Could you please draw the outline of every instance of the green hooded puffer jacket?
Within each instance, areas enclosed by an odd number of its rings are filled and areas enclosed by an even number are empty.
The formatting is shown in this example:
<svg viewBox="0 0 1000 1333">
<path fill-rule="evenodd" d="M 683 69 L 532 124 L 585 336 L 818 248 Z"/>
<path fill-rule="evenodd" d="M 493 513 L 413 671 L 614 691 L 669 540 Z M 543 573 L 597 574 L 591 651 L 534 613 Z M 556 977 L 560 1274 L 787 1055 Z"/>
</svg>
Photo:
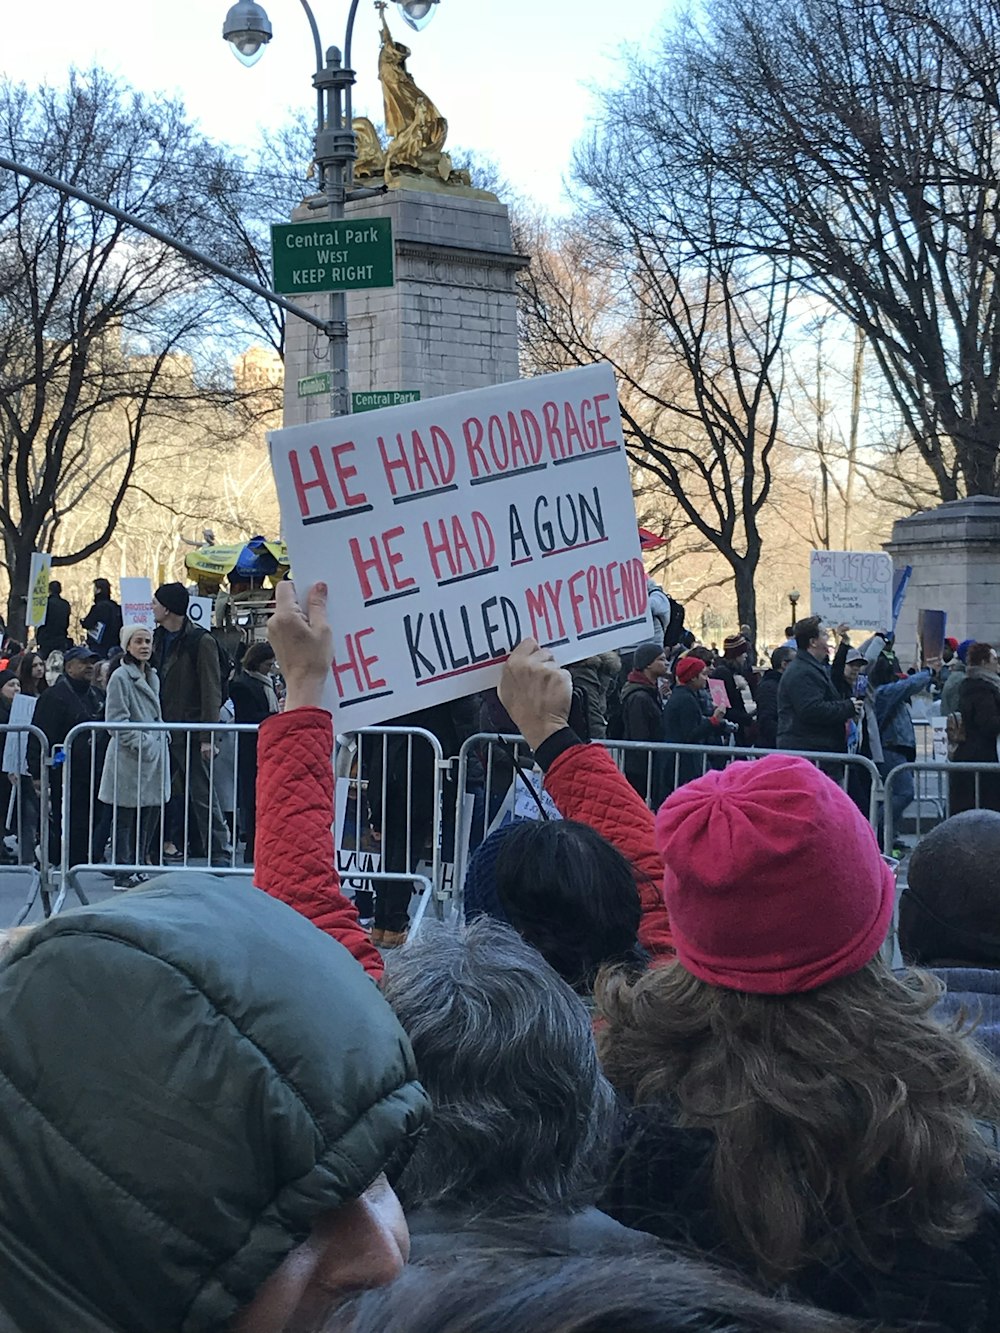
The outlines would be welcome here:
<svg viewBox="0 0 1000 1333">
<path fill-rule="evenodd" d="M 403 1163 L 429 1111 L 407 1037 L 376 987 L 347 951 L 292 910 L 256 889 L 190 873 L 165 876 L 148 889 L 51 919 L 21 941 L 0 965 L 0 1306 L 21 1333 L 185 1333 L 224 1329 L 322 1214 L 358 1197 L 379 1173 Z"/>
</svg>

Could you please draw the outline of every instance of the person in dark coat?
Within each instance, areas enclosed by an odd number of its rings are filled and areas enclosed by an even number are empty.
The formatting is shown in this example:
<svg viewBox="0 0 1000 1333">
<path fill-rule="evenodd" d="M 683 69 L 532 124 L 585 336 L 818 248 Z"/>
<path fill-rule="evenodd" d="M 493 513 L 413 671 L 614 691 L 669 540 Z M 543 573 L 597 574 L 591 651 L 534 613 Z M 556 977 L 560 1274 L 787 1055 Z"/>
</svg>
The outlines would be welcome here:
<svg viewBox="0 0 1000 1333">
<path fill-rule="evenodd" d="M 796 656 L 783 673 L 778 690 L 777 744 L 779 749 L 809 752 L 845 753 L 847 749 L 846 724 L 858 715 L 859 708 L 854 701 L 842 698 L 831 677 L 829 663 L 829 637 L 819 615 L 798 621 L 794 627 L 797 647 Z"/>
<path fill-rule="evenodd" d="M 661 807 L 655 824 L 677 960 L 631 980 L 608 975 L 598 984 L 596 1037 L 604 1071 L 630 1105 L 620 1155 L 600 1205 L 619 1220 L 739 1267 L 763 1287 L 882 1328 L 932 1328 L 937 1333 L 994 1333 L 1000 1326 L 1000 1200 L 996 1195 L 1000 1072 L 964 1033 L 934 1021 L 939 986 L 918 972 L 896 976 L 880 958 L 895 902 L 895 877 L 882 858 L 873 829 L 842 790 L 805 759 L 776 752 L 755 762 L 734 764 L 678 789 Z"/>
<path fill-rule="evenodd" d="M 665 649 L 656 640 L 638 645 L 634 652 L 633 663 L 621 692 L 622 736 L 624 740 L 649 744 L 663 742 L 663 714 L 664 702 L 659 685 L 668 670 Z M 642 749 L 624 751 L 624 771 L 630 783 L 652 808 L 657 808 L 666 794 L 666 767 L 663 755 Z"/>
<path fill-rule="evenodd" d="M 71 611 L 70 603 L 61 596 L 62 589 L 60 581 L 52 580 L 49 584 L 49 589 L 45 618 L 36 631 L 36 640 L 39 652 L 46 659 L 52 651 L 64 651 L 70 647 L 72 642 L 68 634 Z"/>
<path fill-rule="evenodd" d="M 770 668 L 764 672 L 758 685 L 756 698 L 757 706 L 757 732 L 756 743 L 760 748 L 777 749 L 778 691 L 782 675 L 795 656 L 796 650 L 783 646 L 772 651 L 770 659 Z"/>
<path fill-rule="evenodd" d="M 992 810 L 969 810 L 945 820 L 919 841 L 909 860 L 906 886 L 899 903 L 898 941 L 904 962 L 931 970 L 947 987 L 934 1012 L 950 1020 L 961 1013 L 976 1024 L 972 1035 L 1000 1065 L 1000 884 L 996 872 L 1000 861 L 1000 813 Z"/>
<path fill-rule="evenodd" d="M 120 605 L 112 599 L 110 582 L 106 579 L 98 578 L 93 583 L 94 601 L 90 610 L 80 623 L 87 632 L 87 645 L 102 659 L 107 658 L 110 652 L 118 646 L 123 625 L 123 619 Z"/>
<path fill-rule="evenodd" d="M 668 742 L 687 745 L 714 744 L 720 732 L 727 710 L 720 704 L 707 718 L 703 712 L 698 694 L 707 687 L 709 667 L 697 657 L 681 657 L 675 665 L 675 686 L 663 710 L 662 723 L 664 739 Z M 666 778 L 669 791 L 700 776 L 704 770 L 704 763 L 699 755 L 681 753 L 666 756 Z"/>
<path fill-rule="evenodd" d="M 71 757 L 69 818 L 63 828 L 63 773 L 60 765 L 48 769 L 51 806 L 49 829 L 50 857 L 58 865 L 60 833 L 69 840 L 69 866 L 87 864 L 102 859 L 103 847 L 91 847 L 91 810 L 98 811 L 96 785 L 102 772 L 107 739 L 89 731 L 73 742 Z M 31 724 L 47 737 L 50 750 L 63 745 L 72 728 L 82 723 L 99 721 L 104 717 L 105 697 L 92 683 L 96 656 L 87 646 L 74 646 L 64 654 L 63 674 L 38 699 Z M 41 770 L 40 746 L 29 737 L 27 765 L 38 789 L 46 776 Z M 92 787 L 92 750 L 94 754 Z"/>
<path fill-rule="evenodd" d="M 741 633 L 724 638 L 722 658 L 717 658 L 709 676 L 724 683 L 729 704 L 726 719 L 737 727 L 736 742 L 738 746 L 748 746 L 756 743 L 756 729 L 755 725 L 756 707 L 753 690 L 756 682 L 750 659 L 750 645 L 748 639 Z"/>
<path fill-rule="evenodd" d="M 998 741 L 1000 737 L 1000 664 L 996 650 L 990 644 L 976 642 L 967 650 L 966 673 L 958 693 L 958 710 L 961 714 L 965 737 L 958 745 L 953 756 L 955 762 L 996 764 L 998 760 Z M 955 814 L 978 806 L 1000 811 L 1000 778 L 992 774 L 956 773 L 950 776 L 950 813 Z"/>
<path fill-rule="evenodd" d="M 270 676 L 275 660 L 274 650 L 266 643 L 255 643 L 248 648 L 239 670 L 230 683 L 230 696 L 234 709 L 235 723 L 259 724 L 278 711 L 278 702 Z M 237 775 L 240 822 L 246 841 L 243 862 L 253 865 L 256 824 L 257 733 L 240 733 L 238 737 Z"/>
<path fill-rule="evenodd" d="M 310 1327 L 329 1301 L 398 1277 L 407 1256 L 406 1220 L 384 1173 L 401 1169 L 431 1112 L 405 1033 L 377 989 L 343 947 L 267 893 L 190 872 L 165 875 L 141 891 L 54 916 L 19 938 L 0 960 L 0 1005 L 6 1021 L 0 1053 L 0 1150 L 6 1182 L 0 1196 L 0 1327 L 85 1333 L 226 1330 L 230 1333 Z"/>
</svg>

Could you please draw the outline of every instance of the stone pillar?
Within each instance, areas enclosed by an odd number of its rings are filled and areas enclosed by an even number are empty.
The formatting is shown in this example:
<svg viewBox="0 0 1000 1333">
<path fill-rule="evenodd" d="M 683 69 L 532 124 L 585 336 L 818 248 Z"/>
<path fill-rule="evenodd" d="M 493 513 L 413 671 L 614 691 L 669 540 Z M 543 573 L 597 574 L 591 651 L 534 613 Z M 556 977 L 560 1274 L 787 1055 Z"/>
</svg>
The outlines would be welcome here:
<svg viewBox="0 0 1000 1333">
<path fill-rule="evenodd" d="M 917 635 L 917 615 L 920 608 L 944 610 L 947 614 L 947 634 L 959 639 L 974 638 L 1000 644 L 1000 499 L 980 496 L 950 502 L 893 523 L 892 540 L 884 545 L 897 569 L 910 565 L 913 570 L 897 628 L 897 651 L 905 666 L 912 658 Z"/>
<path fill-rule="evenodd" d="M 424 398 L 510 381 L 519 377 L 515 275 L 529 260 L 514 253 L 507 207 L 481 192 L 433 188 L 429 181 L 426 188 L 403 188 L 347 205 L 347 216 L 390 216 L 395 250 L 395 286 L 348 293 L 350 392 L 418 389 Z M 329 368 L 324 335 L 292 318 L 286 333 L 284 426 L 321 419 L 329 415 L 328 395 L 297 398 L 297 380 Z M 327 296 L 294 298 L 318 313 L 326 314 Z M 295 222 L 317 217 L 303 207 L 292 216 Z"/>
</svg>

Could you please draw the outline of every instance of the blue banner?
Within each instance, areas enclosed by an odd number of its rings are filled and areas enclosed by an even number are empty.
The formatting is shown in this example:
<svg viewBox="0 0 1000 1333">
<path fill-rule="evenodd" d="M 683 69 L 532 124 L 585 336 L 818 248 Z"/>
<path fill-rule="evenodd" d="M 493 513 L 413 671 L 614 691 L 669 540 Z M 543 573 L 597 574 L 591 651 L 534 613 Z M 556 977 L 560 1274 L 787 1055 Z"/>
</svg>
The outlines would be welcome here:
<svg viewBox="0 0 1000 1333">
<path fill-rule="evenodd" d="M 892 597 L 892 629 L 894 633 L 901 611 L 909 581 L 912 574 L 912 567 L 908 565 L 900 569 L 896 570 L 894 574 Z"/>
</svg>

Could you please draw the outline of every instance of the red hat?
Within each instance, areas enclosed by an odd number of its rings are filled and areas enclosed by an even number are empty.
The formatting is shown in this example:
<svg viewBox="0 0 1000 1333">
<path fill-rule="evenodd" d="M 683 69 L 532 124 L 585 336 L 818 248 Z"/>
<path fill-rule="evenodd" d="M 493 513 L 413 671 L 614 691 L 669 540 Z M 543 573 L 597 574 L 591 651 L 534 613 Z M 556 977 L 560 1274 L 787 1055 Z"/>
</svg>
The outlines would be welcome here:
<svg viewBox="0 0 1000 1333">
<path fill-rule="evenodd" d="M 685 656 L 678 660 L 674 669 L 675 679 L 685 686 L 706 668 L 706 663 L 699 658 Z"/>
<path fill-rule="evenodd" d="M 881 857 L 874 831 L 844 791 L 805 759 L 774 754 L 756 762 L 738 762 L 682 786 L 663 803 L 656 818 L 657 841 L 665 863 L 664 893 L 679 961 L 690 973 L 713 985 L 751 993 L 782 994 L 810 991 L 859 970 L 877 954 L 887 934 L 895 897 L 894 876 Z"/>
<path fill-rule="evenodd" d="M 953 652 L 957 652 L 959 645 L 957 638 L 951 637 L 945 637 L 944 642 L 945 646 L 949 647 Z"/>
</svg>

